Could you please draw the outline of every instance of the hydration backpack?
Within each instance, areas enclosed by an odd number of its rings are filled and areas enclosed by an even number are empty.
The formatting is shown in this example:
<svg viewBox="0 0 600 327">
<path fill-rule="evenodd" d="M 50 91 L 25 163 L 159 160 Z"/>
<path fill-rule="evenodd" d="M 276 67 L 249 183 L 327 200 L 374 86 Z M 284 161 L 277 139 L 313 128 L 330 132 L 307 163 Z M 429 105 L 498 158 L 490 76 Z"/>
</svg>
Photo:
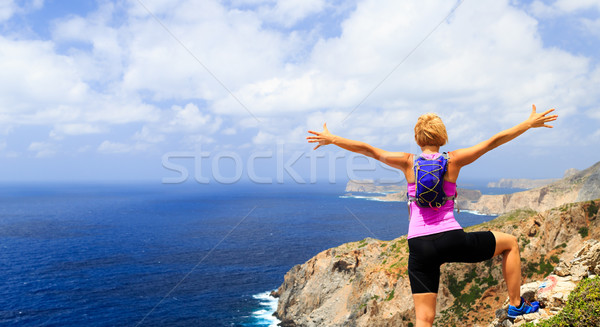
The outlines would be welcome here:
<svg viewBox="0 0 600 327">
<path fill-rule="evenodd" d="M 414 202 L 421 207 L 428 207 L 436 209 L 441 207 L 448 200 L 454 200 L 457 196 L 447 197 L 443 189 L 443 177 L 447 170 L 448 155 L 445 152 L 431 159 L 427 159 L 422 155 L 414 155 L 414 161 L 413 166 L 415 178 L 416 193 L 415 197 L 408 195 L 409 203 Z"/>
</svg>

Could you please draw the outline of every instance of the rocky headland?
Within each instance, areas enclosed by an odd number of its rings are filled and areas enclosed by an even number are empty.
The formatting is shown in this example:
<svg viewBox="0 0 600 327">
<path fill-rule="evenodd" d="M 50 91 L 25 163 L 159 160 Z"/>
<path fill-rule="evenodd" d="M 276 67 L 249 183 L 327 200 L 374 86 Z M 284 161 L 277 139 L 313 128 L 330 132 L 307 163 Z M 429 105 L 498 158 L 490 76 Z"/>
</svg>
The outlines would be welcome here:
<svg viewBox="0 0 600 327">
<path fill-rule="evenodd" d="M 468 228 L 466 230 L 499 230 L 516 236 L 519 240 L 522 258 L 523 294 L 542 303 L 540 312 L 517 320 L 507 319 L 503 313 L 507 304 L 507 290 L 502 276 L 500 256 L 478 264 L 451 263 L 443 265 L 440 289 L 438 294 L 436 326 L 510 326 L 543 319 L 557 314 L 565 304 L 566 297 L 581 280 L 600 273 L 600 212 L 600 162 L 592 167 L 540 188 L 514 194 L 497 196 L 499 200 L 480 194 L 478 200 L 468 201 L 471 205 L 481 202 L 480 206 L 471 206 L 471 210 L 510 207 L 511 211 L 489 222 Z M 407 273 L 408 249 L 406 237 L 386 241 L 369 238 L 325 250 L 306 262 L 295 266 L 285 275 L 283 284 L 272 294 L 279 298 L 278 307 L 274 315 L 281 321 L 280 326 L 412 326 L 414 322 L 414 309 Z"/>
<path fill-rule="evenodd" d="M 279 298 L 278 307 L 274 315 L 281 321 L 280 326 L 357 326 L 411 326 L 414 322 L 414 308 L 407 273 L 408 250 L 406 236 L 389 241 L 367 238 L 360 241 L 343 244 L 320 253 L 303 264 L 296 265 L 286 273 L 283 284 L 272 294 Z M 524 283 L 528 288 L 523 290 L 529 298 L 534 297 L 532 282 L 539 286 L 548 276 L 558 276 L 574 285 L 589 274 L 600 274 L 600 245 L 594 247 L 594 252 L 587 251 L 591 247 L 584 242 L 589 241 L 593 244 L 600 239 L 600 216 L 599 212 L 600 200 L 565 205 L 539 213 L 528 210 L 520 210 L 497 218 L 489 222 L 466 229 L 469 230 L 500 230 L 517 236 L 520 243 Z M 443 265 L 437 308 L 436 326 L 495 326 L 504 323 L 507 317 L 496 316 L 496 310 L 506 306 L 507 290 L 501 273 L 501 258 L 497 257 L 488 261 L 475 264 L 454 263 Z M 564 302 L 555 296 L 543 303 L 544 307 L 538 316 L 528 318 L 533 320 L 551 316 L 559 311 Z M 586 262 L 583 266 L 574 267 L 573 262 Z M 596 259 L 581 259 L 590 255 Z"/>
</svg>

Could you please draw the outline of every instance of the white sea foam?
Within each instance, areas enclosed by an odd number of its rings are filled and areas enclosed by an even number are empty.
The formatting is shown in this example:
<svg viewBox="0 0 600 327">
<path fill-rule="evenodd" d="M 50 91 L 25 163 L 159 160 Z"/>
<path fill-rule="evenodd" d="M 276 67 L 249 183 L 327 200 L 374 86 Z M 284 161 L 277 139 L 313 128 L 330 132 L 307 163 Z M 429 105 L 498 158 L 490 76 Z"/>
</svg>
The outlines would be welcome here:
<svg viewBox="0 0 600 327">
<path fill-rule="evenodd" d="M 339 198 L 349 198 L 364 199 L 372 201 L 389 202 L 385 200 L 384 199 L 384 198 L 380 196 L 368 196 L 350 195 L 341 195 L 343 196 L 339 196 Z"/>
<path fill-rule="evenodd" d="M 257 294 L 252 297 L 260 301 L 261 308 L 257 310 L 252 313 L 253 318 L 256 320 L 256 326 L 261 326 L 276 327 L 281 321 L 272 315 L 277 310 L 278 299 L 270 295 L 271 291 L 268 291 Z"/>
<path fill-rule="evenodd" d="M 490 215 L 478 212 L 479 211 L 471 210 L 464 210 L 462 209 L 459 211 L 475 215 L 484 216 L 493 216 L 495 215 Z"/>
</svg>

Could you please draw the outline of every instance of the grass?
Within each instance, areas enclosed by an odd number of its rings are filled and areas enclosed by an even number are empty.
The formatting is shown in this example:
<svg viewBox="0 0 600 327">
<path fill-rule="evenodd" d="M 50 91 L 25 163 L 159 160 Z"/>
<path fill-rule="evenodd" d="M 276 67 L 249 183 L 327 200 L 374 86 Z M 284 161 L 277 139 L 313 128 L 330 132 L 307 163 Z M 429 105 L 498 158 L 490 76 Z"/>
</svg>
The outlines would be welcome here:
<svg viewBox="0 0 600 327">
<path fill-rule="evenodd" d="M 484 292 L 486 290 L 490 287 L 498 284 L 498 282 L 492 275 L 491 267 L 487 266 L 488 276 L 486 277 L 478 277 L 476 268 L 474 268 L 465 274 L 460 280 L 452 274 L 448 274 L 448 281 L 447 286 L 450 292 L 454 297 L 454 301 L 452 305 L 441 314 L 444 316 L 452 312 L 453 312 L 460 321 L 463 318 L 465 314 L 473 310 L 472 306 L 476 300 L 480 298 Z M 451 322 L 443 317 L 439 321 L 444 326 Z M 469 283 L 471 285 L 467 290 L 466 287 Z"/>
<path fill-rule="evenodd" d="M 393 299 L 394 298 L 394 294 L 395 290 L 393 288 L 392 290 L 385 299 L 384 301 L 389 301 Z"/>
</svg>

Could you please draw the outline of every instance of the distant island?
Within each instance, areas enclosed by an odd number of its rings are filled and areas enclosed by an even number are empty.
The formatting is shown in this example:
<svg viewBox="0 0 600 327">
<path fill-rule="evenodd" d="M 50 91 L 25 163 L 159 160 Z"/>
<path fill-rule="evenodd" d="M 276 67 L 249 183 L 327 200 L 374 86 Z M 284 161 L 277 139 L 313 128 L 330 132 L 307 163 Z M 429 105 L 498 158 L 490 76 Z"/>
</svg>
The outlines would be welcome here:
<svg viewBox="0 0 600 327">
<path fill-rule="evenodd" d="M 488 188 L 503 188 L 526 189 L 531 189 L 548 185 L 559 180 L 558 178 L 552 179 L 508 179 L 504 178 L 496 182 L 489 182 L 487 185 Z M 580 171 L 578 169 L 572 168 L 565 171 L 563 178 L 566 178 L 576 174 Z"/>
<path fill-rule="evenodd" d="M 497 182 L 489 182 L 486 186 L 490 188 L 527 189 L 531 189 L 544 186 L 553 183 L 559 179 L 506 179 L 502 178 Z"/>
</svg>

